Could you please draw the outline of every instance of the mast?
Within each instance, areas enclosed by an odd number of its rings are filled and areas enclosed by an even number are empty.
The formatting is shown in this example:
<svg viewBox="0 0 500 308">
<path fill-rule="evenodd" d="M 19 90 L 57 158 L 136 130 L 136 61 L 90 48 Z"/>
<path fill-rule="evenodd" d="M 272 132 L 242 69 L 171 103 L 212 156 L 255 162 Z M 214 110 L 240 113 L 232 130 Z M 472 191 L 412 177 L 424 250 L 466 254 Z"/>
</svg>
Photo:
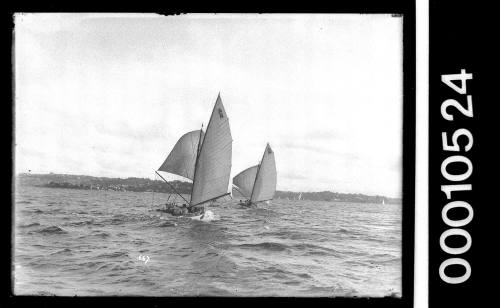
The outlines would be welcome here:
<svg viewBox="0 0 500 308">
<path fill-rule="evenodd" d="M 180 193 L 179 194 L 173 185 L 172 185 L 161 176 L 162 175 L 157 172 L 159 171 L 155 171 L 165 182 L 166 183 L 175 191 L 175 193 L 179 195 L 182 199 L 188 203 L 189 203 Z"/>
<path fill-rule="evenodd" d="M 190 199 L 191 201 L 194 189 L 194 179 L 196 175 L 196 171 L 197 167 L 199 154 L 200 150 L 200 146 L 203 129 L 203 124 L 202 122 L 197 148 L 195 163 L 193 178 L 193 184 L 191 190 Z"/>
</svg>

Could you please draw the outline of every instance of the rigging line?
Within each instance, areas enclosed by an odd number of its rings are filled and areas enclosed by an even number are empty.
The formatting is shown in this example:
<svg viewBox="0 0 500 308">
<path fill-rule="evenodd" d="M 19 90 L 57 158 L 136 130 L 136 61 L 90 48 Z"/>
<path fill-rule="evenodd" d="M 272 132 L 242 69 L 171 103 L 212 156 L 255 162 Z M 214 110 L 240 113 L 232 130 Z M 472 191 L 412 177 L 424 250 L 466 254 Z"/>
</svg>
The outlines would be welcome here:
<svg viewBox="0 0 500 308">
<path fill-rule="evenodd" d="M 237 186 L 233 184 L 233 186 L 243 197 L 248 198 L 243 192 L 239 190 Z"/>
<path fill-rule="evenodd" d="M 223 197 L 227 195 L 230 195 L 230 193 L 225 193 L 225 194 L 209 199 L 198 203 L 191 206 L 196 206 L 210 201 L 215 200 L 219 198 Z"/>
<path fill-rule="evenodd" d="M 156 171 L 155 171 L 158 176 L 160 176 L 165 182 L 166 183 L 175 191 L 175 193 L 179 195 L 185 202 L 190 203 L 179 193 L 178 193 L 174 186 L 167 181 Z"/>
</svg>

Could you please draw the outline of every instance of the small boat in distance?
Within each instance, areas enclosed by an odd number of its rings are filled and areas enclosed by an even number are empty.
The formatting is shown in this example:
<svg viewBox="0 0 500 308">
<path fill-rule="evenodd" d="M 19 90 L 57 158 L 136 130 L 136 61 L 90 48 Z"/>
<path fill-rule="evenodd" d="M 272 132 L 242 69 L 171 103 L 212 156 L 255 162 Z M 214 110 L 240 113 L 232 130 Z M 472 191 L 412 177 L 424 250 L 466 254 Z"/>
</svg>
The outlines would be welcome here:
<svg viewBox="0 0 500 308">
<path fill-rule="evenodd" d="M 246 198 L 248 199 L 239 203 L 241 205 L 248 206 L 255 205 L 259 202 L 269 201 L 273 199 L 276 190 L 277 176 L 274 153 L 269 144 L 267 144 L 261 161 L 258 165 L 250 167 L 241 172 L 233 178 L 233 185 L 236 190 Z"/>
<path fill-rule="evenodd" d="M 203 204 L 213 201 L 230 194 L 227 190 L 230 178 L 232 151 L 232 140 L 228 118 L 224 109 L 219 93 L 210 118 L 206 131 L 200 130 L 192 131 L 185 134 L 179 139 L 164 162 L 156 172 L 183 200 L 183 204 L 172 202 L 165 203 L 165 208 L 160 210 L 175 216 L 184 216 L 196 219 L 203 219 L 208 215 L 214 215 L 209 211 L 205 212 Z M 193 181 L 190 197 L 187 201 L 158 171 L 174 174 Z"/>
</svg>

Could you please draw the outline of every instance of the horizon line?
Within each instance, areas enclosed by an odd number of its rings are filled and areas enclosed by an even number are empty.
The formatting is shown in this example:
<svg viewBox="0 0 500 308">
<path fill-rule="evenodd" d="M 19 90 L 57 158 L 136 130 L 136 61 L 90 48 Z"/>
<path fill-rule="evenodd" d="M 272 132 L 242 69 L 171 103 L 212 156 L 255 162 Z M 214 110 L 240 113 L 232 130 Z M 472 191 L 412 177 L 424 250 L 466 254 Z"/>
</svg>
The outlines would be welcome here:
<svg viewBox="0 0 500 308">
<path fill-rule="evenodd" d="M 154 178 L 142 177 L 133 176 L 123 177 L 119 177 L 99 176 L 82 174 L 60 173 L 49 172 L 47 173 L 42 173 L 20 172 L 16 172 L 15 176 L 22 174 L 39 175 L 63 175 L 80 176 L 97 177 L 113 179 L 121 179 L 136 178 L 147 179 L 155 181 L 162 181 Z M 284 190 L 280 190 L 276 189 L 276 191 L 284 192 L 301 193 L 309 193 L 330 192 L 344 194 L 351 194 L 355 195 L 358 194 L 362 195 L 378 197 L 382 197 L 394 199 L 402 199 L 402 196 L 395 197 L 393 196 L 388 196 L 377 194 L 373 195 L 362 193 L 356 192 L 358 193 L 342 192 L 328 190 L 314 191 L 300 191 Z M 184 181 L 178 180 L 179 181 L 189 183 L 193 183 L 189 181 Z M 231 189 L 233 189 L 232 186 L 231 184 Z"/>
</svg>

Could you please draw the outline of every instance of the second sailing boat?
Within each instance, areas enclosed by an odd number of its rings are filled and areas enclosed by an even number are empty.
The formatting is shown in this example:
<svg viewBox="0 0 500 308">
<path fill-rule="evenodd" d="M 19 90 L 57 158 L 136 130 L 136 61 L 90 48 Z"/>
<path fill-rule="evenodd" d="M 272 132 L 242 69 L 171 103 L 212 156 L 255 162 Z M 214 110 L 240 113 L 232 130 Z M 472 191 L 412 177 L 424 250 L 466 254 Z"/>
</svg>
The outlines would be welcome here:
<svg viewBox="0 0 500 308">
<path fill-rule="evenodd" d="M 215 104 L 205 133 L 202 129 L 185 133 L 177 142 L 165 161 L 156 172 L 183 200 L 183 204 L 172 202 L 166 203 L 164 211 L 175 216 L 185 216 L 203 219 L 205 212 L 204 203 L 229 195 L 228 188 L 231 168 L 232 148 L 232 139 L 228 119 L 219 94 Z M 185 199 L 169 182 L 164 179 L 158 171 L 171 173 L 184 177 L 193 181 L 190 200 Z"/>
<path fill-rule="evenodd" d="M 269 144 L 267 144 L 261 161 L 258 165 L 246 169 L 233 178 L 233 186 L 245 197 L 249 199 L 238 204 L 242 205 L 249 206 L 258 202 L 268 201 L 273 199 L 276 190 L 277 176 L 274 153 Z"/>
</svg>

